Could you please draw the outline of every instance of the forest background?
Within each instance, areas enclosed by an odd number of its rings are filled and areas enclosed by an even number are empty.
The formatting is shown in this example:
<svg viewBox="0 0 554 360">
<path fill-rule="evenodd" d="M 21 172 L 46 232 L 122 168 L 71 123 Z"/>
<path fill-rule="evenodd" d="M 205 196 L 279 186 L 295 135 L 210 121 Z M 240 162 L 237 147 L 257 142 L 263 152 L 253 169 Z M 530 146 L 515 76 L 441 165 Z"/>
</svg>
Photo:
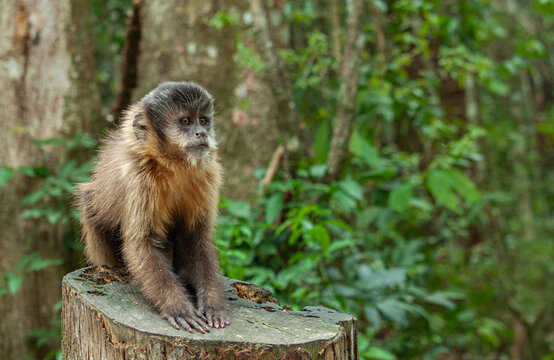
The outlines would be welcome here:
<svg viewBox="0 0 554 360">
<path fill-rule="evenodd" d="M 248 280 L 272 290 L 280 300 L 296 309 L 319 303 L 359 318 L 359 350 L 361 359 L 554 359 L 554 92 L 554 0 L 252 0 L 136 0 L 46 1 L 0 0 L 0 44 L 0 354 L 1 359 L 59 359 L 61 276 L 84 265 L 78 234 L 78 214 L 71 206 L 75 183 L 88 180 L 100 138 L 116 124 L 121 110 L 164 80 L 196 80 L 215 95 L 220 152 L 227 173 L 216 237 L 223 273 L 232 278 Z"/>
</svg>

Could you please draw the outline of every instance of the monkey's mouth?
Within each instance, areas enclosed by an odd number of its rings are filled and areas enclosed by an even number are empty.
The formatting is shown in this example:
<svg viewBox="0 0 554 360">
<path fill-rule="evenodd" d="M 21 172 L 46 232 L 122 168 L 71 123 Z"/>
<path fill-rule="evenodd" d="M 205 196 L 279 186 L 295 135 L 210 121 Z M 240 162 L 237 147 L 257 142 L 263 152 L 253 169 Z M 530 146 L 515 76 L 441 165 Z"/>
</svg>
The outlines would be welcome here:
<svg viewBox="0 0 554 360">
<path fill-rule="evenodd" d="M 202 142 L 204 143 L 200 143 L 189 145 L 188 148 L 190 149 L 194 149 L 201 150 L 208 149 L 209 147 L 208 143 L 206 143 Z"/>
</svg>

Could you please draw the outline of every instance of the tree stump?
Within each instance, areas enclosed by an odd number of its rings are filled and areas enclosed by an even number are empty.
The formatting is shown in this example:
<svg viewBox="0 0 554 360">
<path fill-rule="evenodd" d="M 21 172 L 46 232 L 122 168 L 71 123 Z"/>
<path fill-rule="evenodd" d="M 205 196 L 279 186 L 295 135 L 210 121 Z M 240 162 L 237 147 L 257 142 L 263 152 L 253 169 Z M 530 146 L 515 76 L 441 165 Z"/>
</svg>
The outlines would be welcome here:
<svg viewBox="0 0 554 360">
<path fill-rule="evenodd" d="M 309 306 L 300 311 L 292 311 L 287 306 L 281 307 L 271 293 L 253 284 L 227 279 L 225 296 L 231 324 L 222 329 L 212 329 L 208 334 L 192 333 L 172 328 L 145 300 L 136 285 L 130 282 L 127 274 L 120 270 L 103 267 L 89 267 L 67 274 L 63 280 L 62 343 L 63 359 L 72 360 L 108 360 L 224 359 L 358 359 L 357 342 L 357 318 L 320 306 Z"/>
</svg>

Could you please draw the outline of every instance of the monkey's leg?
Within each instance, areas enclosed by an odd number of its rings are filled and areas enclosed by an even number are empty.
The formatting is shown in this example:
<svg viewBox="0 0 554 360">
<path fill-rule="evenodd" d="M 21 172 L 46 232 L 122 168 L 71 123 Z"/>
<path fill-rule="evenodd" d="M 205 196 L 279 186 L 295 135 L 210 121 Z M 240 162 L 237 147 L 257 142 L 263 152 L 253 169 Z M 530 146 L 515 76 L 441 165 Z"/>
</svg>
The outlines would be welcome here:
<svg viewBox="0 0 554 360">
<path fill-rule="evenodd" d="M 178 275 L 186 282 L 194 287 L 196 290 L 198 302 L 198 308 L 205 316 L 209 325 L 218 328 L 229 324 L 223 296 L 223 281 L 219 274 L 219 266 L 217 256 L 216 247 L 211 235 L 211 227 L 207 224 L 202 224 L 191 230 L 187 230 L 183 229 L 177 236 L 175 240 L 174 259 L 174 266 Z"/>
<path fill-rule="evenodd" d="M 84 239 L 86 252 L 87 261 L 91 264 L 96 265 L 101 265 L 116 266 L 121 264 L 116 254 L 116 249 L 112 240 L 107 236 L 102 234 L 91 221 L 86 212 L 82 212 L 81 223 L 82 238 Z"/>
<path fill-rule="evenodd" d="M 143 294 L 160 312 L 163 318 L 167 320 L 171 325 L 177 329 L 181 326 L 191 333 L 193 328 L 202 333 L 210 330 L 203 321 L 203 316 L 192 304 L 185 289 L 180 285 L 168 261 L 159 249 L 154 246 L 154 242 L 150 231 L 140 231 L 140 229 L 124 231 L 122 253 L 129 271 L 140 287 Z"/>
</svg>

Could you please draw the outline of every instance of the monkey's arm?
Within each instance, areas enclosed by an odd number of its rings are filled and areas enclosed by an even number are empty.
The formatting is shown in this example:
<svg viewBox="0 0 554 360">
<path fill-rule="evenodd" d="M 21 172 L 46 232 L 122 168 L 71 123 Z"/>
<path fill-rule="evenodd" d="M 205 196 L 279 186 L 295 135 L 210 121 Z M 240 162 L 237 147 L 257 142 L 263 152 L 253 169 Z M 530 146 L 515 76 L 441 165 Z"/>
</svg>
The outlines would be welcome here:
<svg viewBox="0 0 554 360">
<path fill-rule="evenodd" d="M 191 333 L 193 328 L 202 333 L 210 330 L 204 322 L 203 314 L 195 309 L 188 296 L 185 289 L 180 285 L 167 259 L 156 245 L 156 240 L 161 238 L 162 234 L 157 234 L 155 230 L 156 226 L 149 221 L 152 217 L 139 214 L 135 211 L 131 216 L 126 216 L 127 219 L 134 218 L 133 222 L 123 220 L 122 233 L 122 252 L 124 260 L 129 271 L 140 287 L 143 294 L 160 312 L 162 316 L 175 328 L 183 327 Z M 133 209 L 146 209 L 145 204 L 131 204 Z"/>
<path fill-rule="evenodd" d="M 212 237 L 213 220 L 210 218 L 189 230 L 184 227 L 178 235 L 175 242 L 174 257 L 174 266 L 178 275 L 186 282 L 191 285 L 196 289 L 198 301 L 198 308 L 206 317 L 209 325 L 216 328 L 223 327 L 229 323 L 223 297 L 223 281 L 219 274 L 219 267 L 215 243 Z"/>
</svg>

